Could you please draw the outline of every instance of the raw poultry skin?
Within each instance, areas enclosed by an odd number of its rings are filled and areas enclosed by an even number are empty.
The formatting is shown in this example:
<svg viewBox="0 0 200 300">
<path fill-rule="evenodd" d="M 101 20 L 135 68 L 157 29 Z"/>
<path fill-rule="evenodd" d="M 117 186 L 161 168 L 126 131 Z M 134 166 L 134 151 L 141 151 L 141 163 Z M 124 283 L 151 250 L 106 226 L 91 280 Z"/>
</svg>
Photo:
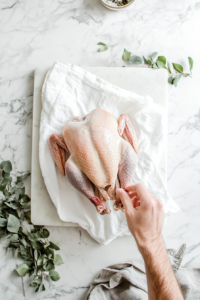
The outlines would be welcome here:
<svg viewBox="0 0 200 300">
<path fill-rule="evenodd" d="M 128 116 L 123 114 L 120 117 L 118 121 L 106 110 L 99 109 L 95 109 L 84 117 L 75 117 L 65 125 L 62 133 L 62 137 L 56 134 L 52 134 L 49 139 L 49 143 L 52 155 L 55 162 L 62 175 L 66 176 L 71 184 L 91 201 L 95 206 L 99 214 L 109 214 L 110 210 L 105 206 L 106 200 L 115 200 L 114 205 L 115 210 L 123 209 L 123 205 L 116 194 L 116 188 L 120 187 L 123 188 L 130 185 L 133 177 L 134 171 L 137 165 L 137 159 L 138 143 L 136 134 L 133 126 Z M 65 151 L 70 152 L 70 157 L 66 162 Z"/>
</svg>

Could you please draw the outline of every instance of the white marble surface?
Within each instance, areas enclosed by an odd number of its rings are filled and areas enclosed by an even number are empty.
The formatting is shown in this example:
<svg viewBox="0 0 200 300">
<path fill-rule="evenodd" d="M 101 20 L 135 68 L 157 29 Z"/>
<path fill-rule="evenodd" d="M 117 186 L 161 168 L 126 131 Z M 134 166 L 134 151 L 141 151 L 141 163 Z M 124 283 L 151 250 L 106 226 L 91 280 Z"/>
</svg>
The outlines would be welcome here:
<svg viewBox="0 0 200 300">
<path fill-rule="evenodd" d="M 199 200 L 200 190 L 200 71 L 200 0 L 166 0 L 137 0 L 129 9 L 119 13 L 110 11 L 103 7 L 98 0 L 56 0 L 20 1 L 2 0 L 0 6 L 0 160 L 11 159 L 15 170 L 29 170 L 31 161 L 32 98 L 33 94 L 33 70 L 41 66 L 47 66 L 55 60 L 67 61 L 79 65 L 113 67 L 125 65 L 121 58 L 124 46 L 135 54 L 148 55 L 155 51 L 167 56 L 169 60 L 181 63 L 186 67 L 187 56 L 193 57 L 194 63 L 193 79 L 181 79 L 178 88 L 168 86 L 169 100 L 168 171 L 168 186 L 171 194 L 182 210 L 170 219 L 168 225 L 164 230 L 164 237 L 167 247 L 178 247 L 183 243 L 187 243 L 187 251 L 181 266 L 190 267 L 200 267 L 200 238 L 199 234 L 200 222 L 200 204 Z M 5 299 L 84 299 L 87 288 L 93 278 L 101 268 L 114 263 L 133 259 L 134 240 L 128 237 L 117 239 L 107 246 L 101 246 L 91 239 L 85 231 L 78 228 L 59 228 L 50 228 L 52 241 L 59 244 L 65 264 L 57 268 L 62 276 L 60 281 L 50 284 L 50 288 L 45 293 L 35 294 L 28 286 L 28 279 L 21 280 L 13 271 L 19 261 L 15 261 L 6 254 L 2 242 L 0 246 L 0 295 Z M 110 49 L 106 52 L 100 53 L 96 52 L 98 41 L 106 42 Z M 30 179 L 26 184 L 30 194 Z"/>
</svg>

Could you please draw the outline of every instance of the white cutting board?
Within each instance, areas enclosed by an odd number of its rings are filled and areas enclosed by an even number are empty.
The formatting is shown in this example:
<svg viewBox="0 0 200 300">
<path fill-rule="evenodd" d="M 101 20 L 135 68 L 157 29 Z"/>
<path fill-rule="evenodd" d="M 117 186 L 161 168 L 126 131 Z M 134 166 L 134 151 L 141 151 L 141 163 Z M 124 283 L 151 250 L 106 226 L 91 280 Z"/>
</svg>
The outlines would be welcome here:
<svg viewBox="0 0 200 300">
<path fill-rule="evenodd" d="M 41 172 L 39 162 L 39 138 L 40 118 L 42 105 L 41 104 L 41 89 L 48 69 L 35 69 L 34 84 L 33 115 L 32 136 L 32 149 L 31 194 L 31 217 L 32 223 L 36 225 L 57 226 L 80 226 L 75 223 L 65 222 L 61 221 L 57 213 L 55 206 L 51 200 L 45 185 Z M 122 67 L 118 68 L 112 67 L 113 68 L 101 67 L 81 67 L 84 69 L 119 87 L 129 90 L 144 96 L 148 95 L 152 97 L 155 103 L 159 104 L 167 109 L 167 72 L 163 69 L 156 70 L 148 68 L 126 68 Z M 167 179 L 167 131 L 165 132 L 166 142 L 166 146 L 161 161 L 156 163 L 158 163 L 160 172 L 165 183 Z"/>
</svg>

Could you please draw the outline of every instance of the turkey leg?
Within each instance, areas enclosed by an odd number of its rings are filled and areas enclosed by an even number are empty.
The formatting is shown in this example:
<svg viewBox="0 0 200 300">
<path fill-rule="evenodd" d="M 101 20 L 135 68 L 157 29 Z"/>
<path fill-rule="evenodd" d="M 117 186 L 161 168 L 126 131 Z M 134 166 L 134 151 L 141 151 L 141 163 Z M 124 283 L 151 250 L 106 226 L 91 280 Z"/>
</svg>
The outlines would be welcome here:
<svg viewBox="0 0 200 300">
<path fill-rule="evenodd" d="M 73 159 L 72 155 L 67 161 L 65 165 L 65 173 L 70 183 L 78 190 L 90 200 L 95 206 L 98 213 L 102 215 L 111 213 L 110 212 L 110 211 L 105 205 L 94 193 L 93 187 L 91 182 L 85 174 L 78 168 L 73 160 Z"/>
</svg>

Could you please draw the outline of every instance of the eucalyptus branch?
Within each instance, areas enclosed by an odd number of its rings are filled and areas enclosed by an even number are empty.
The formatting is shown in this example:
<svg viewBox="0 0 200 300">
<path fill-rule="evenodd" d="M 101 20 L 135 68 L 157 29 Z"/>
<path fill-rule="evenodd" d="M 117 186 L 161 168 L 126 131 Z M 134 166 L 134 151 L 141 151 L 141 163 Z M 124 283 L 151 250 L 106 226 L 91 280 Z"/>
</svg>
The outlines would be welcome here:
<svg viewBox="0 0 200 300">
<path fill-rule="evenodd" d="M 36 226 L 31 223 L 30 214 L 30 200 L 29 196 L 25 194 L 25 188 L 23 182 L 30 174 L 29 172 L 23 174 L 14 181 L 10 174 L 12 170 L 12 166 L 10 161 L 5 161 L 0 164 L 0 238 L 5 237 L 10 241 L 6 249 L 12 249 L 12 255 L 23 260 L 23 262 L 16 270 L 19 276 L 24 276 L 27 274 L 33 278 L 32 282 L 30 286 L 35 288 L 35 292 L 45 291 L 44 278 L 48 281 L 52 280 L 56 281 L 60 279 L 59 274 L 54 270 L 56 265 L 60 265 L 64 262 L 59 254 L 54 254 L 54 250 L 60 250 L 58 246 L 48 240 L 49 232 L 44 226 Z M 30 231 L 24 226 L 23 222 L 27 222 L 31 227 Z"/>
<path fill-rule="evenodd" d="M 172 70 L 170 62 L 166 60 L 167 59 L 163 56 L 158 56 L 158 52 L 154 52 L 147 60 L 143 55 L 143 57 L 134 55 L 131 55 L 131 52 L 130 52 L 125 49 L 124 50 L 122 57 L 123 61 L 128 61 L 133 64 L 145 64 L 154 69 L 164 68 L 165 69 L 169 72 L 170 76 L 168 79 L 168 82 L 176 87 L 181 77 L 192 77 L 193 61 L 192 57 L 188 57 L 190 72 L 191 73 L 184 73 L 184 70 L 182 65 L 176 63 L 172 63 L 173 69 L 176 71 L 172 73 Z"/>
</svg>

